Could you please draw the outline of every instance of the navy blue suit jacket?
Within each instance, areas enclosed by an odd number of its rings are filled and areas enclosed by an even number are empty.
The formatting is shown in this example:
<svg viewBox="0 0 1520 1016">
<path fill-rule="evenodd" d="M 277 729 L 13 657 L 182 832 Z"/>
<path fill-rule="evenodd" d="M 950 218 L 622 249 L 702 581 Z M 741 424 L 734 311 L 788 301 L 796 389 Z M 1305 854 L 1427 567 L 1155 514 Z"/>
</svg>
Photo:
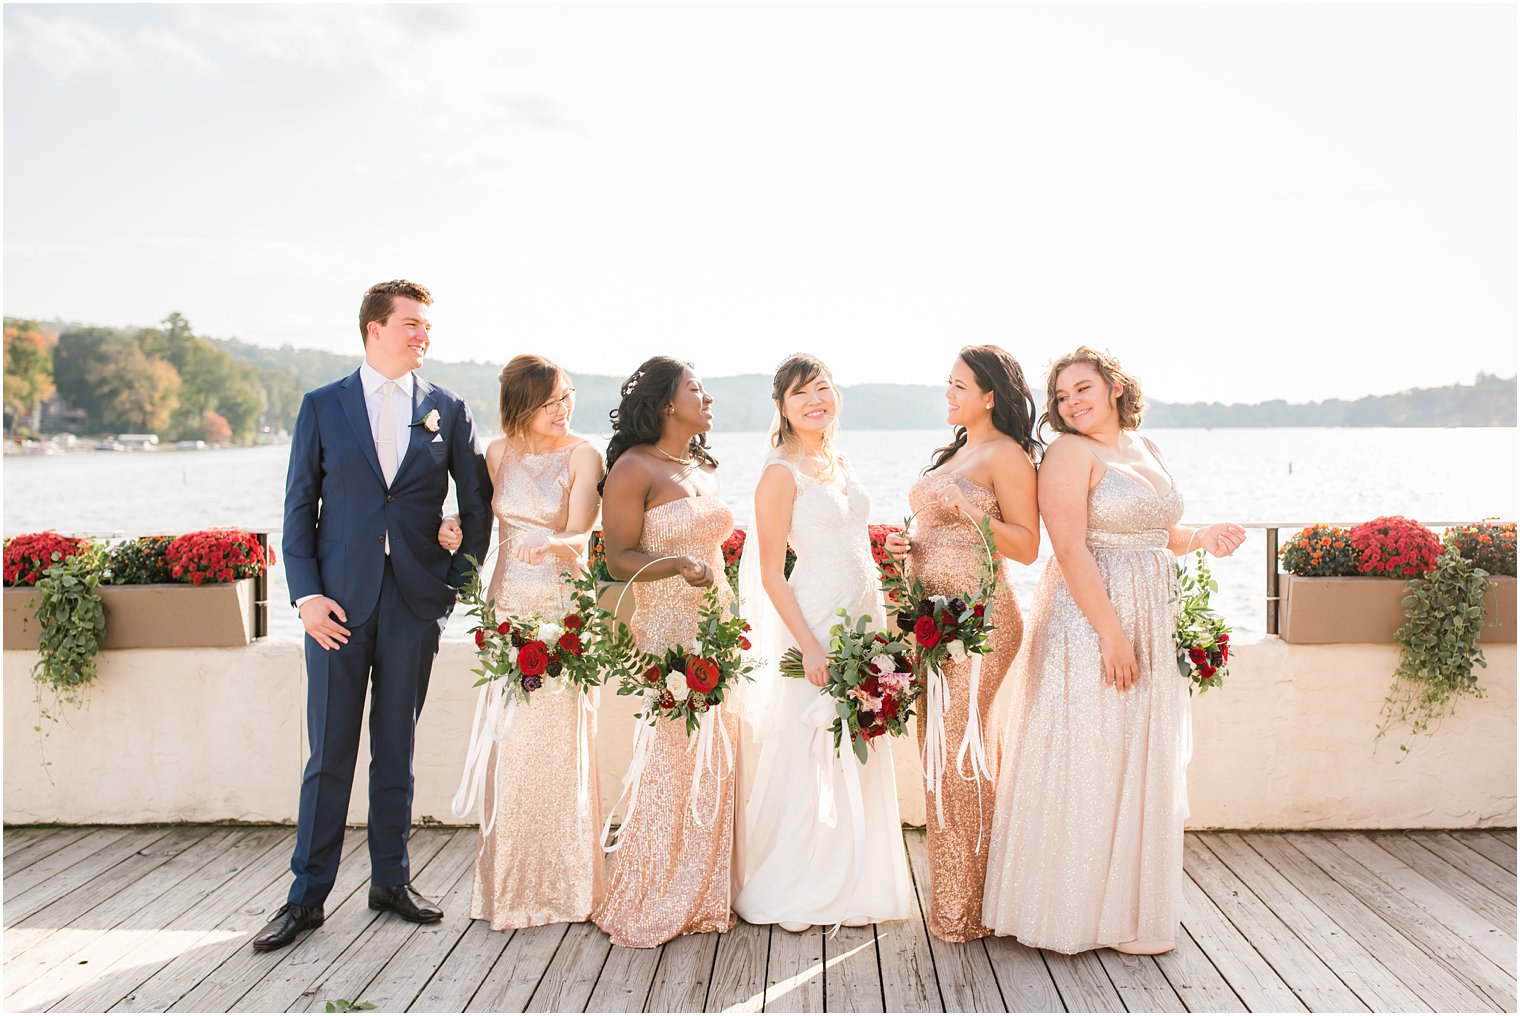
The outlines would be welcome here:
<svg viewBox="0 0 1520 1016">
<path fill-rule="evenodd" d="M 432 409 L 440 413 L 437 433 L 421 425 L 410 428 L 410 443 L 389 488 L 385 485 L 372 434 L 359 371 L 305 395 L 294 428 L 285 500 L 283 548 L 291 601 L 316 593 L 332 598 L 344 609 L 349 627 L 367 619 L 377 603 L 385 562 L 385 535 L 390 533 L 391 561 L 401 594 L 415 615 L 432 621 L 449 613 L 470 569 L 465 553 L 482 559 L 490 543 L 490 481 L 467 404 L 455 394 L 414 375 L 412 421 L 422 421 Z M 455 481 L 463 540 L 460 550 L 452 556 L 436 542 L 451 474 Z"/>
</svg>

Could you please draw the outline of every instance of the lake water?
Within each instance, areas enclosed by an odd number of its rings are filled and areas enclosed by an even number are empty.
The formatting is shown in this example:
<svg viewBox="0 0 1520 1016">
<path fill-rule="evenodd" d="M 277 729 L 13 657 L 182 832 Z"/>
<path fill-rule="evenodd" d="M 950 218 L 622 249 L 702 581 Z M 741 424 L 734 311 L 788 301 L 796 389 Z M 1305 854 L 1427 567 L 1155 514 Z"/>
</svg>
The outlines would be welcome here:
<svg viewBox="0 0 1520 1016">
<path fill-rule="evenodd" d="M 1355 522 L 1394 513 L 1429 522 L 1517 517 L 1517 431 L 1513 428 L 1473 429 L 1303 429 L 1146 430 L 1163 450 L 1186 503 L 1185 521 L 1260 523 Z M 101 536 L 124 536 L 229 526 L 272 530 L 278 547 L 288 447 L 275 446 L 217 451 L 83 454 L 4 458 L 3 532 L 7 536 L 44 529 Z M 840 446 L 873 498 L 873 521 L 897 522 L 907 513 L 907 491 L 944 435 L 941 431 L 867 431 L 843 434 Z M 1212 565 L 1222 588 L 1215 602 L 1242 636 L 1264 633 L 1265 543 L 1262 532 L 1253 531 L 1236 556 Z M 742 526 L 749 522 L 753 489 L 766 451 L 762 434 L 720 433 L 711 436 L 726 499 Z M 271 629 L 275 635 L 298 636 L 299 624 L 287 601 L 282 567 L 272 572 Z M 1035 567 L 1009 566 L 1019 600 L 1026 605 L 1049 552 L 1047 542 Z M 456 615 L 448 634 L 462 637 L 465 619 Z"/>
</svg>

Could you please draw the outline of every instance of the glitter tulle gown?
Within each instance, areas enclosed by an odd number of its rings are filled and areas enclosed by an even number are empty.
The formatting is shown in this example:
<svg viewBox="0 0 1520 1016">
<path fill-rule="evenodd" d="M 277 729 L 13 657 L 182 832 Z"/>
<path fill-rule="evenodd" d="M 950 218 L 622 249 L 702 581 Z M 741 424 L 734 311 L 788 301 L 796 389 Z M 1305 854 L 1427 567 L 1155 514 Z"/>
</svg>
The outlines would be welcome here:
<svg viewBox="0 0 1520 1016">
<path fill-rule="evenodd" d="M 955 753 L 967 728 L 971 660 L 956 663 L 947 659 L 943 668 L 950 690 L 949 706 L 945 712 L 945 735 L 952 754 L 939 796 L 926 789 L 926 822 L 931 896 L 927 916 L 929 931 L 941 940 L 963 942 L 987 935 L 981 919 L 983 888 L 996 785 L 989 779 L 964 779 L 956 772 Z M 994 491 L 958 474 L 944 473 L 920 478 L 910 490 L 910 507 L 917 513 L 907 566 L 932 595 L 967 595 L 976 591 L 987 551 L 978 530 L 963 514 L 946 509 L 936 500 L 947 484 L 955 483 L 978 509 L 1001 521 L 1001 511 Z M 998 559 L 1000 573 L 991 611 L 990 651 L 982 660 L 977 708 L 990 773 L 998 773 L 998 732 L 991 720 L 995 696 L 1019 649 L 1024 625 L 1017 603 L 1001 572 L 1002 559 Z M 926 703 L 921 698 L 918 710 L 918 733 L 921 749 L 925 739 Z M 945 824 L 940 828 L 936 805 L 942 805 Z"/>
<path fill-rule="evenodd" d="M 685 934 L 729 930 L 735 921 L 731 912 L 731 878 L 735 815 L 735 772 L 719 769 L 720 776 L 704 775 L 696 804 L 703 823 L 693 818 L 690 797 L 696 758 L 683 722 L 659 719 L 640 784 L 636 810 L 620 831 L 617 848 L 610 856 L 606 894 L 591 918 L 618 946 L 651 947 Z M 721 546 L 733 529 L 733 514 L 715 497 L 687 497 L 646 510 L 638 551 L 653 556 L 689 554 L 708 563 L 722 591 L 727 590 Z M 636 603 L 631 628 L 640 651 L 661 652 L 675 642 L 690 647 L 697 631 L 701 603 L 707 590 L 689 585 L 681 576 L 632 584 Z M 716 707 L 719 722 L 736 753 L 739 742 L 738 720 L 728 708 Z"/>
<path fill-rule="evenodd" d="M 601 817 L 594 742 L 580 747 L 589 757 L 589 814 L 577 814 L 578 711 L 590 705 L 558 682 L 548 681 L 529 703 L 518 707 L 505 741 L 493 747 L 488 764 L 486 803 L 497 812 L 491 832 L 482 838 L 474 874 L 470 915 L 497 930 L 585 920 L 601 897 L 604 864 L 598 841 Z M 569 460 L 575 446 L 540 454 L 522 452 L 508 443 L 497 471 L 492 504 L 499 526 L 499 546 L 490 588 L 499 615 L 537 616 L 557 620 L 570 611 L 571 603 L 560 573 L 568 569 L 565 560 L 550 554 L 538 565 L 525 564 L 513 554 L 519 541 L 527 534 L 563 531 L 569 510 Z M 589 741 L 594 735 L 594 714 L 579 725 Z"/>
<path fill-rule="evenodd" d="M 822 707 L 827 721 L 835 716 L 831 700 L 820 700 L 821 690 L 804 679 L 775 676 L 774 694 L 766 703 L 755 779 L 743 812 L 743 833 L 736 863 L 743 881 L 734 908 L 749 923 L 833 924 L 907 919 L 914 902 L 899 812 L 890 738 L 880 737 L 862 766 L 846 746 L 844 760 L 836 758 L 828 728 L 818 724 L 814 711 Z M 807 475 L 786 459 L 776 458 L 793 473 L 796 489 L 789 540 L 799 558 L 788 581 L 812 633 L 827 650 L 841 607 L 853 617 L 868 616 L 877 631 L 886 628 L 877 567 L 872 557 L 868 533 L 870 498 L 845 466 L 830 484 Z M 856 830 L 851 789 L 859 794 L 860 830 Z M 824 821 L 819 817 L 822 800 L 833 802 Z M 857 834 L 861 853 L 860 870 L 856 870 Z M 784 634 L 788 649 L 796 641 Z"/>
<path fill-rule="evenodd" d="M 999 935 L 1012 935 L 1029 945 L 1068 954 L 1117 944 L 1152 952 L 1170 948 L 1175 938 L 1183 864 L 1188 688 L 1176 667 L 1171 599 L 1175 563 L 1167 548 L 1168 532 L 1182 516 L 1183 501 L 1168 473 L 1169 489 L 1160 494 L 1134 477 L 1109 468 L 1089 494 L 1087 543 L 1126 634 L 1132 639 L 1139 667 L 1139 684 L 1124 693 L 1105 683 L 1096 631 L 1071 597 L 1055 559 L 1046 566 L 1030 611 L 1030 641 L 1016 669 L 1006 740 L 1009 749 L 1001 775 L 982 919 Z"/>
</svg>

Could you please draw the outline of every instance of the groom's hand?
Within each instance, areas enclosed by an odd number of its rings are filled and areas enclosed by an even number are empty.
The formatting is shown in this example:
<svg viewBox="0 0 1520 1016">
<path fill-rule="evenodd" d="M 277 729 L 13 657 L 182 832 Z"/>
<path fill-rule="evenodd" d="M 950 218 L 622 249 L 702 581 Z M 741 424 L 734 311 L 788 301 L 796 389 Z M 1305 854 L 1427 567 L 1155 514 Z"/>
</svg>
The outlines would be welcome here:
<svg viewBox="0 0 1520 1016">
<path fill-rule="evenodd" d="M 306 632 L 325 650 L 335 650 L 347 642 L 350 631 L 341 625 L 339 621 L 346 622 L 346 614 L 337 602 L 327 597 L 318 595 L 302 603 L 299 608 L 299 613 Z"/>
</svg>

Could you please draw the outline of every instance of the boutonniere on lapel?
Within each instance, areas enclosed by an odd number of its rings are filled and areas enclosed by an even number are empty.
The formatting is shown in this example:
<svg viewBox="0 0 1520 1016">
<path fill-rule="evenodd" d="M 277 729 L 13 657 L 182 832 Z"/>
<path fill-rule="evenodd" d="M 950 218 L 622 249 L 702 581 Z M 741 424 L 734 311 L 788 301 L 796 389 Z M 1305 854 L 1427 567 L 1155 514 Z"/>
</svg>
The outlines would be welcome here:
<svg viewBox="0 0 1520 1016">
<path fill-rule="evenodd" d="M 438 433 L 440 429 L 440 413 L 436 408 L 428 412 L 422 419 L 412 422 L 409 426 L 410 428 L 423 427 L 428 431 L 432 433 Z"/>
</svg>

